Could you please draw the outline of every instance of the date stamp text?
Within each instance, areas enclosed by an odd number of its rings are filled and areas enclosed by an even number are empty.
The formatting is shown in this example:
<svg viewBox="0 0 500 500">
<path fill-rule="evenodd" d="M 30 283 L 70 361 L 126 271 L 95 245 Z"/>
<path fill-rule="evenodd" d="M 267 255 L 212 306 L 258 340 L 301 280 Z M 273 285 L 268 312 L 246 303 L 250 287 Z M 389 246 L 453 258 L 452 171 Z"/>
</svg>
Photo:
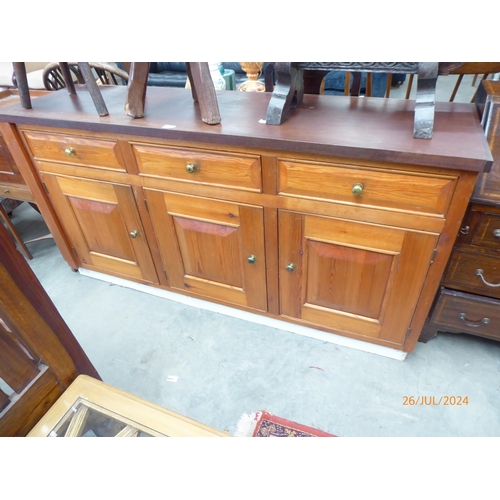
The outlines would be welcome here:
<svg viewBox="0 0 500 500">
<path fill-rule="evenodd" d="M 469 396 L 448 396 L 403 396 L 403 406 L 465 406 L 469 405 Z"/>
</svg>

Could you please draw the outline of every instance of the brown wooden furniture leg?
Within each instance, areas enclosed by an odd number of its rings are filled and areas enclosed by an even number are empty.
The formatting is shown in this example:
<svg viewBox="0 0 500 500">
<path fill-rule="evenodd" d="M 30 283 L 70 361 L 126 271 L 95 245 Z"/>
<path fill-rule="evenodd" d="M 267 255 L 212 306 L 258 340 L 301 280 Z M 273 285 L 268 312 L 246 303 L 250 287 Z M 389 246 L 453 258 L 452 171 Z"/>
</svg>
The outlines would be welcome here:
<svg viewBox="0 0 500 500">
<path fill-rule="evenodd" d="M 24 62 L 13 62 L 13 66 L 18 89 L 19 89 L 19 93 L 21 104 L 25 109 L 32 109 L 30 94 L 27 78 L 26 70 Z"/>
<path fill-rule="evenodd" d="M 13 237 L 20 247 L 27 258 L 27 259 L 31 260 L 32 256 L 22 239 L 7 213 L 2 205 L 0 203 L 0 219 L 4 221 L 8 227 Z"/>
<path fill-rule="evenodd" d="M 99 116 L 106 116 L 110 113 L 108 111 L 101 93 L 94 77 L 89 62 L 78 62 L 78 66 L 83 76 Z"/>
<path fill-rule="evenodd" d="M 186 65 L 188 69 L 188 76 L 190 80 L 194 100 L 199 102 L 202 119 L 205 123 L 212 125 L 221 123 L 221 119 L 214 85 L 209 70 L 208 63 L 204 62 L 187 62 Z"/>
<path fill-rule="evenodd" d="M 426 343 L 430 340 L 437 336 L 438 330 L 435 326 L 429 323 L 426 323 L 423 328 L 419 337 L 418 342 Z"/>
<path fill-rule="evenodd" d="M 149 69 L 149 62 L 132 62 L 130 66 L 129 78 L 127 94 L 127 101 L 125 105 L 125 111 L 127 115 L 133 118 L 142 118 L 144 115 L 145 102 L 147 86 L 147 81 Z"/>
<path fill-rule="evenodd" d="M 69 94 L 76 94 L 76 92 L 74 84 L 70 70 L 67 62 L 59 62 L 59 63 L 64 80 L 66 86 Z"/>
<path fill-rule="evenodd" d="M 435 110 L 435 93 L 439 63 L 431 62 L 419 63 L 414 122 L 414 138 L 425 139 L 432 139 Z"/>
<path fill-rule="evenodd" d="M 299 107 L 303 100 L 304 90 L 304 79 L 303 70 L 299 70 L 293 66 L 291 62 L 280 62 L 275 64 L 276 75 L 277 81 L 267 110 L 266 123 L 273 125 L 281 125 L 288 117 L 290 107 Z"/>
</svg>

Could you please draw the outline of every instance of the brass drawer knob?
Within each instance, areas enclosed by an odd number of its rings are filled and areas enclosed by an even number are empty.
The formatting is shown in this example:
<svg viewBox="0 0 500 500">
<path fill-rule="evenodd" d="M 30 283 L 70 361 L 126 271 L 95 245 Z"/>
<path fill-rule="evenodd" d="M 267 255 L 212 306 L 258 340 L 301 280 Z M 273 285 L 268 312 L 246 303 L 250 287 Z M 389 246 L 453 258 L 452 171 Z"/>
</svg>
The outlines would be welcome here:
<svg viewBox="0 0 500 500">
<path fill-rule="evenodd" d="M 483 325 L 488 325 L 490 321 L 490 319 L 485 317 L 479 321 L 476 322 L 468 320 L 465 313 L 460 313 L 459 315 L 459 319 L 468 325 L 468 326 L 478 328 L 476 327 L 480 327 Z"/>
<path fill-rule="evenodd" d="M 189 173 L 194 173 L 197 169 L 196 165 L 193 163 L 188 163 L 186 167 L 186 171 Z"/>
<path fill-rule="evenodd" d="M 499 238 L 500 240 L 500 229 L 496 229 L 493 231 L 493 235 L 495 238 Z"/>
<path fill-rule="evenodd" d="M 138 230 L 134 230 L 130 232 L 130 237 L 134 239 L 137 238 L 138 234 Z"/>
<path fill-rule="evenodd" d="M 352 188 L 352 192 L 355 196 L 359 196 L 362 194 L 364 187 L 365 186 L 361 183 L 355 183 Z"/>
<path fill-rule="evenodd" d="M 67 147 L 64 151 L 67 156 L 76 155 L 76 152 L 74 148 L 70 147 L 68 149 Z"/>
<path fill-rule="evenodd" d="M 250 264 L 254 264 L 256 261 L 256 256 L 252 254 L 253 255 L 250 255 L 247 259 L 248 263 Z"/>
<path fill-rule="evenodd" d="M 286 270 L 289 272 L 293 272 L 295 270 L 296 266 L 293 262 L 291 262 L 286 266 Z"/>
</svg>

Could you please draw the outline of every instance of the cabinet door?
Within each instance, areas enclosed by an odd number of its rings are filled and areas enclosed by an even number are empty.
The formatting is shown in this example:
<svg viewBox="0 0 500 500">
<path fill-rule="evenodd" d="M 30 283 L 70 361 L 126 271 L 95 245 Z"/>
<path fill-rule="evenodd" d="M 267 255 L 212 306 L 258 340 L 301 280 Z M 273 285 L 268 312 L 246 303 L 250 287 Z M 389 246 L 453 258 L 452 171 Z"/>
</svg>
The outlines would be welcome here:
<svg viewBox="0 0 500 500">
<path fill-rule="evenodd" d="M 267 311 L 266 277 L 263 220 L 263 208 L 149 189 L 145 189 L 146 197 L 161 255 L 170 286 L 204 297 L 218 300 L 263 311 Z"/>
<path fill-rule="evenodd" d="M 0 137 L 0 183 L 10 183 L 24 185 L 25 183 L 20 173 L 8 148 L 5 140 L 1 134 Z"/>
<path fill-rule="evenodd" d="M 122 277 L 141 281 L 159 283 L 137 208 L 131 186 L 44 173 L 40 175 L 48 188 L 49 196 L 74 247 L 82 267 L 103 271 Z"/>
<path fill-rule="evenodd" d="M 358 337 L 367 337 L 402 344 L 404 340 L 438 240 L 437 234 L 296 213 L 279 211 L 280 258 L 280 311 L 282 315 L 300 319 L 313 324 L 329 327 L 336 331 Z"/>
</svg>

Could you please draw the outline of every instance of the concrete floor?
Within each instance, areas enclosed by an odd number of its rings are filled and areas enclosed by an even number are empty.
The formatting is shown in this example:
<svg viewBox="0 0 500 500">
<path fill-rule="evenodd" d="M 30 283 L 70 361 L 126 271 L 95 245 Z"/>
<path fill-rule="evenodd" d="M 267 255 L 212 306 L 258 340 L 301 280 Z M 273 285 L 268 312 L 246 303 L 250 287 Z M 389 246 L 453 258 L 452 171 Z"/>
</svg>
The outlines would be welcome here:
<svg viewBox="0 0 500 500">
<path fill-rule="evenodd" d="M 427 344 L 420 344 L 403 362 L 309 338 L 182 304 L 73 273 L 62 258 L 53 240 L 46 240 L 29 245 L 33 256 L 31 267 L 105 382 L 204 423 L 233 434 L 241 414 L 265 409 L 279 416 L 341 436 L 500 436 L 500 343 L 465 335 L 441 334 Z M 24 204 L 14 211 L 13 221 L 25 240 L 46 234 L 47 229 L 41 216 L 28 205 Z M 468 396 L 468 405 L 455 406 L 433 405 L 404 405 L 405 397 L 434 397 L 436 404 L 441 396 Z M 168 376 L 178 377 L 177 382 L 168 382 Z M 394 91 L 404 96 L 404 88 Z"/>
</svg>

